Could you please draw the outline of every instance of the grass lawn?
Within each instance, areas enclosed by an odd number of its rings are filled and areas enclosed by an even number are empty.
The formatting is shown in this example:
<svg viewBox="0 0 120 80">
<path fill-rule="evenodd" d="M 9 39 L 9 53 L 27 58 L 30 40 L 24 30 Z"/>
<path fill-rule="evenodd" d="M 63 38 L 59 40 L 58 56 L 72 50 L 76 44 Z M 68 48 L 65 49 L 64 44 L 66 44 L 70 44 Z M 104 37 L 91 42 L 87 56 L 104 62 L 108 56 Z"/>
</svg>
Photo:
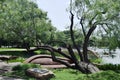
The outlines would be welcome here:
<svg viewBox="0 0 120 80">
<path fill-rule="evenodd" d="M 58 70 L 53 70 L 53 72 L 54 72 L 56 77 L 55 77 L 49 80 L 120 80 L 120 73 L 116 73 L 116 72 L 110 70 L 106 71 L 102 71 L 98 73 L 92 74 L 87 74 L 89 75 L 83 74 L 80 72 L 75 70 L 69 69 L 56 69 Z"/>
<path fill-rule="evenodd" d="M 0 51 L 26 51 L 26 49 L 18 48 L 0 48 Z"/>
<path fill-rule="evenodd" d="M 0 48 L 0 55 L 9 55 L 21 57 L 25 58 L 29 57 L 29 55 L 26 50 L 27 49 L 17 48 Z"/>
</svg>

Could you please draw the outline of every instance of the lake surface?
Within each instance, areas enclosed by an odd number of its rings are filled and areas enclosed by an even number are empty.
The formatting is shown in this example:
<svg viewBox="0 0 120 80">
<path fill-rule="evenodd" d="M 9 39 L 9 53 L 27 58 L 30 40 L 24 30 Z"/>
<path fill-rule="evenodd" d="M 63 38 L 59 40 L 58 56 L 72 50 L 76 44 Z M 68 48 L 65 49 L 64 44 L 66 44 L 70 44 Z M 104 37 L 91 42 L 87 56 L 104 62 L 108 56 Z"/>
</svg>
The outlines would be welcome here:
<svg viewBox="0 0 120 80">
<path fill-rule="evenodd" d="M 102 60 L 102 64 L 106 64 L 107 62 L 107 64 L 111 63 L 112 64 L 120 64 L 120 49 L 116 49 L 116 50 L 111 52 L 111 54 L 106 54 L 106 55 L 103 53 L 109 53 L 109 50 L 107 49 L 93 48 L 89 48 L 89 49 L 94 51 L 97 52 Z"/>
</svg>

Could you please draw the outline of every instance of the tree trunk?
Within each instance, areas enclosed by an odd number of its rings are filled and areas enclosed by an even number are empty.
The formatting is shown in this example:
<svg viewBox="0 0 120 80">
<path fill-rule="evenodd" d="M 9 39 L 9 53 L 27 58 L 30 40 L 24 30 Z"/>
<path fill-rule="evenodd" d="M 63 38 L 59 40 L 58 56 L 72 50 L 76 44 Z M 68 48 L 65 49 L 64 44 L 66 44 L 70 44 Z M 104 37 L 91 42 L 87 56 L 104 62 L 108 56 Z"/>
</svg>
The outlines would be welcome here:
<svg viewBox="0 0 120 80">
<path fill-rule="evenodd" d="M 81 72 L 86 74 L 87 73 L 95 73 L 100 71 L 96 66 L 91 63 L 84 62 L 80 62 L 79 64 L 79 68 L 78 68 Z M 82 69 L 82 70 L 81 71 L 81 69 Z"/>
<path fill-rule="evenodd" d="M 89 30 L 86 36 L 85 37 L 84 43 L 83 46 L 83 54 L 84 60 L 85 62 L 89 62 L 88 57 L 88 48 L 87 50 L 89 39 L 92 33 L 96 28 L 96 26 L 92 26 Z"/>
</svg>

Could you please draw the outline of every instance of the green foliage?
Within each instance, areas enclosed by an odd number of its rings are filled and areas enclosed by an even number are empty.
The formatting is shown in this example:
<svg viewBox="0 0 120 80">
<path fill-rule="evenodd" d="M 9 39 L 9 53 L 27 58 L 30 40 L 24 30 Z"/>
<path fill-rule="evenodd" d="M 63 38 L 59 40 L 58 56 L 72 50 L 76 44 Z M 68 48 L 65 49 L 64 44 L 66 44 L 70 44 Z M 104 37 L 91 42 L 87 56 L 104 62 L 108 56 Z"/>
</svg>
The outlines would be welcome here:
<svg viewBox="0 0 120 80">
<path fill-rule="evenodd" d="M 102 70 L 114 70 L 115 71 L 120 70 L 120 65 L 118 64 L 105 64 L 103 65 L 98 65 L 98 68 Z"/>
<path fill-rule="evenodd" d="M 14 74 L 14 75 L 22 77 L 24 79 L 30 80 L 34 80 L 35 79 L 27 76 L 26 77 L 25 71 L 30 68 L 40 68 L 40 65 L 34 64 L 23 64 L 21 65 L 20 65 L 13 67 L 13 72 L 9 74 L 12 74 L 10 75 Z"/>
<path fill-rule="evenodd" d="M 18 57 L 20 58 L 9 60 L 8 59 L 9 64 L 11 62 L 19 62 L 23 63 L 25 60 L 26 59 L 22 57 Z"/>
<path fill-rule="evenodd" d="M 10 55 L 15 56 L 22 57 L 26 58 L 30 56 L 29 55 L 26 51 L 0 51 L 0 55 Z"/>
<path fill-rule="evenodd" d="M 102 62 L 102 59 L 98 58 L 99 59 L 90 59 L 91 62 L 99 64 Z"/>
<path fill-rule="evenodd" d="M 67 79 L 72 80 L 120 80 L 120 73 L 116 73 L 116 72 L 110 70 L 106 71 L 102 71 L 98 73 L 92 74 L 82 74 L 81 72 L 71 69 L 51 69 L 54 73 L 55 75 L 56 76 L 49 80 L 69 80 Z M 6 73 L 9 74 L 7 76 L 15 75 L 24 79 L 29 80 L 36 80 L 33 78 L 27 77 L 24 72 L 22 68 L 19 67 L 16 67 L 15 72 L 9 73 L 10 74 Z M 18 68 L 19 70 L 16 69 Z M 24 67 L 26 67 L 25 65 Z"/>
<path fill-rule="evenodd" d="M 110 71 L 105 71 L 98 73 L 89 75 L 88 77 L 87 75 L 87 78 L 83 80 L 119 80 L 120 79 L 119 75 L 120 77 L 120 74 L 117 73 L 113 71 L 108 70 Z"/>
<path fill-rule="evenodd" d="M 119 43 L 120 37 L 119 35 L 118 35 L 120 31 L 120 26 L 119 28 L 120 22 L 120 15 L 119 17 L 120 11 L 120 0 L 73 0 L 73 4 L 70 6 L 73 6 L 73 10 L 72 11 L 76 13 L 76 14 L 79 19 L 79 20 L 83 19 L 82 22 L 82 26 L 84 27 L 80 29 L 84 29 L 86 34 L 87 34 L 90 29 L 93 25 L 98 27 L 96 28 L 98 29 L 95 29 L 93 34 L 91 35 L 95 35 L 98 39 L 99 41 L 96 42 L 97 46 L 103 46 L 107 47 L 111 49 L 115 49 L 116 47 L 120 47 L 118 46 L 120 45 L 115 43 Z"/>
<path fill-rule="evenodd" d="M 68 44 L 71 44 L 74 48 L 72 41 L 71 40 L 70 31 L 68 30 L 63 30 L 65 31 L 60 31 L 56 32 L 55 36 L 54 37 L 55 40 L 64 42 Z M 79 29 L 75 29 L 74 32 L 74 37 L 77 45 L 80 46 L 83 42 L 82 43 L 83 39 L 83 36 Z M 59 43 L 55 43 L 54 45 L 58 46 L 65 47 L 65 44 L 61 43 L 57 42 Z"/>
<path fill-rule="evenodd" d="M 1 39 L 5 40 L 10 43 L 12 42 L 12 45 L 16 43 L 14 42 L 24 43 L 22 42 L 27 42 L 31 45 L 35 45 L 34 41 L 35 43 L 36 41 L 40 40 L 44 43 L 48 41 L 50 39 L 50 35 L 51 31 L 55 31 L 55 29 L 52 25 L 50 20 L 48 19 L 47 14 L 47 13 L 38 8 L 37 4 L 34 3 L 34 2 L 26 0 L 16 0 L 8 1 L 10 0 L 5 0 L 4 2 L 0 4 L 1 8 L 2 7 L 0 11 L 0 39 Z M 6 44 L 9 45 L 8 43 Z"/>
<path fill-rule="evenodd" d="M 36 64 L 34 64 L 28 63 L 30 64 L 25 64 L 14 66 L 12 70 L 15 71 L 19 71 L 23 70 L 24 71 L 30 68 L 40 68 L 40 65 Z"/>
</svg>

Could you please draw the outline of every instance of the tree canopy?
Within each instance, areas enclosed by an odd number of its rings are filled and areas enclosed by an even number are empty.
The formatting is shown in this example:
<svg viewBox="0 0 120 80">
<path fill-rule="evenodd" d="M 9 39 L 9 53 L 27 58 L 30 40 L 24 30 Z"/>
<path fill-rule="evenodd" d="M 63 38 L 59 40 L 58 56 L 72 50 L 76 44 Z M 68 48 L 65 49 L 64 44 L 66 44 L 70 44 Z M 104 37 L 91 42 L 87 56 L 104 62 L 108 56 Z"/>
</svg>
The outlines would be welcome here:
<svg viewBox="0 0 120 80">
<path fill-rule="evenodd" d="M 89 34 L 90 29 L 91 29 L 95 28 L 94 29 L 92 33 L 93 34 L 99 34 L 95 36 L 97 36 L 97 37 L 102 39 L 106 37 L 107 37 L 108 41 L 109 41 L 109 45 L 106 47 L 113 49 L 111 48 L 115 48 L 119 46 L 118 44 L 115 44 L 119 42 L 120 38 L 120 36 L 118 36 L 120 28 L 120 3 L 119 5 L 120 1 L 118 0 L 73 0 L 73 5 L 72 3 L 73 9 L 72 9 L 76 15 L 78 19 L 84 35 L 87 36 L 87 34 Z"/>
<path fill-rule="evenodd" d="M 40 41 L 44 43 L 48 41 L 50 37 L 49 33 L 56 30 L 55 27 L 52 26 L 51 22 L 47 16 L 47 12 L 42 11 L 44 10 L 39 9 L 36 3 L 32 2 L 29 0 L 6 0 L 2 2 L 1 1 L 0 7 L 1 5 L 0 16 L 0 38 L 8 41 L 9 42 L 19 42 L 23 43 L 24 42 L 28 42 L 32 45 L 37 41 L 39 40 Z"/>
</svg>

